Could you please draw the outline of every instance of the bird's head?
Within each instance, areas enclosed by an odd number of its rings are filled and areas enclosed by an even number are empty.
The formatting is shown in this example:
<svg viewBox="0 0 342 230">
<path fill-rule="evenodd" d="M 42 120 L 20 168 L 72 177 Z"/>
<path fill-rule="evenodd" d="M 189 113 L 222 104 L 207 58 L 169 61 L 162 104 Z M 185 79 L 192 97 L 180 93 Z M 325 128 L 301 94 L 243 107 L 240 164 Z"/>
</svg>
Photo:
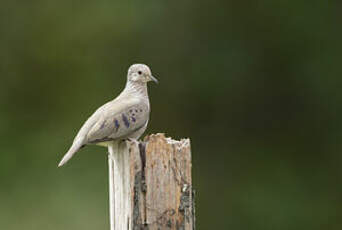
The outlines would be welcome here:
<svg viewBox="0 0 342 230">
<path fill-rule="evenodd" d="M 150 69 L 147 65 L 143 64 L 132 64 L 128 70 L 128 77 L 127 75 L 128 81 L 130 81 L 144 83 L 151 81 L 158 83 L 158 80 L 152 76 L 151 70 Z"/>
</svg>

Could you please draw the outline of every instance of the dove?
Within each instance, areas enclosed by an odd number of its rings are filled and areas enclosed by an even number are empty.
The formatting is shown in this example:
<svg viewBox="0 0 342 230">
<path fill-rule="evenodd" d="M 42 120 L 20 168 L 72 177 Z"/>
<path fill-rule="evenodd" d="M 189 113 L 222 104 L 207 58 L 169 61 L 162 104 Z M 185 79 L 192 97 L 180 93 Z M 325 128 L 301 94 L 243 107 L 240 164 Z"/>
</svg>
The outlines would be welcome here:
<svg viewBox="0 0 342 230">
<path fill-rule="evenodd" d="M 147 83 L 151 81 L 158 83 L 157 79 L 153 77 L 150 68 L 144 64 L 133 64 L 128 69 L 126 86 L 119 96 L 98 108 L 87 120 L 83 125 L 76 136 L 71 146 L 58 165 L 60 167 L 70 160 L 82 147 L 93 144 L 107 147 L 110 142 L 125 139 L 138 139 L 144 132 L 146 130 L 149 119 L 150 109 L 150 105 L 147 88 Z"/>
</svg>

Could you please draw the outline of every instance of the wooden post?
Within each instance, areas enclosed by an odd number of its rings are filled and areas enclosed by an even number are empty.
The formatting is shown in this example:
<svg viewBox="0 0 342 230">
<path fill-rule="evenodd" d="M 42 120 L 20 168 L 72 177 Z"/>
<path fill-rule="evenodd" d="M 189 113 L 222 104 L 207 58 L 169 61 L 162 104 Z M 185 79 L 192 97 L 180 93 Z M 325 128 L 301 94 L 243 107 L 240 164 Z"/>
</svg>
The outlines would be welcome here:
<svg viewBox="0 0 342 230">
<path fill-rule="evenodd" d="M 110 145 L 109 150 L 110 206 L 110 212 L 111 230 L 157 230 L 161 229 L 180 230 L 191 230 L 195 229 L 195 223 L 191 174 L 191 162 L 190 139 L 184 139 L 177 141 L 165 137 L 164 134 L 155 134 L 145 138 L 144 142 L 128 141 Z"/>
</svg>

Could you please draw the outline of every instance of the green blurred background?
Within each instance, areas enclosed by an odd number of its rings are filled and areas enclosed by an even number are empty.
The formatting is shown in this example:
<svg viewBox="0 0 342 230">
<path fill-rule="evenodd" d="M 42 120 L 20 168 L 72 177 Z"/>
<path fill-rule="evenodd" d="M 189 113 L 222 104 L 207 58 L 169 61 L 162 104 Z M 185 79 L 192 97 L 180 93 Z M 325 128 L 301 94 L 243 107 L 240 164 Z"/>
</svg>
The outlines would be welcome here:
<svg viewBox="0 0 342 230">
<path fill-rule="evenodd" d="M 0 230 L 108 229 L 108 194 L 106 152 L 104 148 L 92 146 L 84 149 L 65 167 L 57 170 L 57 164 L 70 145 L 77 131 L 88 116 L 99 106 L 115 97 L 124 87 L 127 69 L 133 63 L 147 63 L 161 83 L 148 85 L 152 108 L 150 123 L 147 133 L 163 132 L 174 138 L 191 137 L 193 157 L 193 179 L 197 192 L 197 228 L 201 230 L 210 229 L 224 229 L 235 230 L 342 229 L 342 144 L 341 37 L 341 3 L 330 1 L 273 1 L 269 0 L 251 1 L 223 0 L 203 1 L 188 0 L 182 1 L 116 1 L 112 0 L 84 1 L 66 0 L 12 1 L 1 1 L 0 19 Z"/>
</svg>

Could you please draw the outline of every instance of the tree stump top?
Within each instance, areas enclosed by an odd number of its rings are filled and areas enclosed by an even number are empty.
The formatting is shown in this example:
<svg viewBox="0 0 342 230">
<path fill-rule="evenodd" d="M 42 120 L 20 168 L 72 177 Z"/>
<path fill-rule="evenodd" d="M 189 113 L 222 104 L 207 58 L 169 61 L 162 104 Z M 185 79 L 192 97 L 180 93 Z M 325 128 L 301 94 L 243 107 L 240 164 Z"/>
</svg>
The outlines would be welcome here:
<svg viewBox="0 0 342 230">
<path fill-rule="evenodd" d="M 114 197 L 116 208 L 115 219 L 120 218 L 125 220 L 123 224 L 114 229 L 132 229 L 137 230 L 143 229 L 156 230 L 160 229 L 183 230 L 190 230 L 194 229 L 194 215 L 191 170 L 191 162 L 190 139 L 184 139 L 177 141 L 170 138 L 166 138 L 164 134 L 159 133 L 146 136 L 143 142 L 131 141 L 127 141 L 119 146 L 118 156 L 114 162 L 114 167 L 117 167 L 117 175 L 113 175 L 115 184 L 122 184 L 123 188 L 115 192 Z M 127 201 L 119 201 L 124 198 Z M 127 214 L 122 216 L 122 212 Z M 122 178 L 120 175 L 126 175 Z"/>
</svg>

